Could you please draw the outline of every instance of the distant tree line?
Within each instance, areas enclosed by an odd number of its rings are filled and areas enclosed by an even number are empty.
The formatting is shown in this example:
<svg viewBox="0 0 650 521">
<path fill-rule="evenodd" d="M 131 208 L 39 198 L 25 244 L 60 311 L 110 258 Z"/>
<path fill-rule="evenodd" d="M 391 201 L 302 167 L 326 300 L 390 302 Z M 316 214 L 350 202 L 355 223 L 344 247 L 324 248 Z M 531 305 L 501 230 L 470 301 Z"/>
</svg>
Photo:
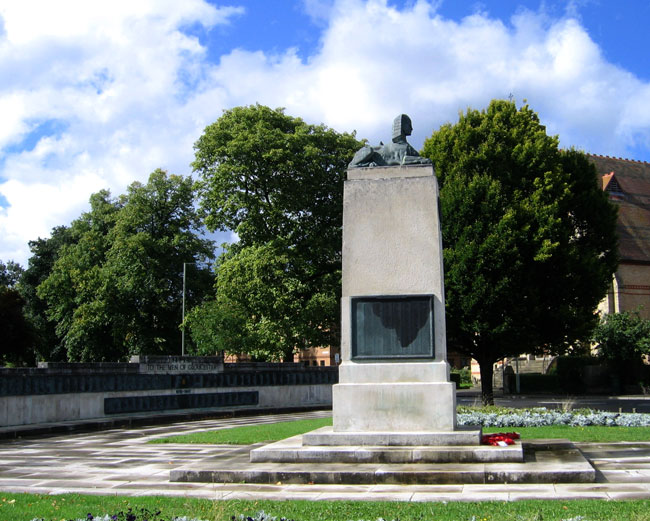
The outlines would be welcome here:
<svg viewBox="0 0 650 521">
<path fill-rule="evenodd" d="M 69 225 L 54 228 L 50 237 L 30 242 L 31 255 L 27 267 L 7 290 L 22 300 L 23 334 L 14 334 L 3 342 L 3 361 L 18 364 L 44 360 L 55 361 L 122 361 L 134 354 L 175 354 L 179 353 L 183 262 L 190 262 L 192 282 L 187 293 L 188 306 L 197 305 L 211 288 L 213 275 L 210 266 L 202 265 L 215 254 L 212 242 L 201 237 L 201 222 L 195 208 L 195 191 L 192 180 L 155 170 L 146 184 L 132 183 L 126 194 L 114 199 L 104 190 L 90 196 L 90 209 Z M 3 315 L 3 327 L 11 325 L 10 318 Z"/>
<path fill-rule="evenodd" d="M 22 364 L 36 360 L 122 360 L 133 354 L 179 354 L 183 263 L 191 263 L 193 281 L 188 286 L 186 327 L 190 334 L 189 352 L 205 354 L 221 351 L 250 353 L 255 359 L 287 360 L 298 348 L 338 344 L 343 183 L 348 162 L 362 145 L 353 134 L 339 133 L 322 125 L 311 125 L 278 109 L 255 105 L 228 110 L 205 130 L 195 145 L 194 180 L 155 171 L 146 184 L 134 183 L 124 195 L 114 199 L 106 190 L 91 196 L 90 209 L 69 225 L 54 228 L 50 237 L 30 242 L 32 255 L 24 272 L 14 264 L 3 265 L 2 320 L 10 320 L 4 303 L 24 320 L 12 320 L 14 340 L 3 351 L 4 360 Z M 616 211 L 598 185 L 595 168 L 580 151 L 559 149 L 557 136 L 548 136 L 536 113 L 511 101 L 495 100 L 483 111 L 469 109 L 456 124 L 444 125 L 427 139 L 421 153 L 433 160 L 439 178 L 449 347 L 471 356 L 480 362 L 485 402 L 492 401 L 492 363 L 525 352 L 567 352 L 589 339 L 599 316 L 594 312 L 617 266 L 615 225 Z M 202 229 L 235 231 L 239 241 L 224 245 L 213 266 L 214 245 L 203 237 Z"/>
<path fill-rule="evenodd" d="M 90 196 L 90 208 L 68 226 L 55 226 L 49 238 L 29 242 L 32 255 L 25 270 L 13 262 L 0 265 L 0 328 L 4 329 L 1 356 L 4 363 L 29 366 L 39 360 L 100 361 L 124 360 L 135 354 L 180 354 L 183 264 L 187 266 L 186 305 L 187 353 L 212 354 L 222 350 L 233 353 L 248 353 L 260 360 L 291 360 L 296 348 L 338 344 L 340 280 L 340 245 L 343 181 L 348 161 L 362 144 L 349 134 L 340 134 L 322 125 L 310 125 L 279 110 L 257 105 L 232 109 L 207 128 L 195 145 L 196 159 L 193 165 L 198 181 L 156 170 L 145 184 L 133 183 L 124 195 L 114 198 L 106 189 Z M 204 230 L 234 230 L 240 240 L 224 245 L 215 263 L 215 245 L 204 237 Z"/>
</svg>

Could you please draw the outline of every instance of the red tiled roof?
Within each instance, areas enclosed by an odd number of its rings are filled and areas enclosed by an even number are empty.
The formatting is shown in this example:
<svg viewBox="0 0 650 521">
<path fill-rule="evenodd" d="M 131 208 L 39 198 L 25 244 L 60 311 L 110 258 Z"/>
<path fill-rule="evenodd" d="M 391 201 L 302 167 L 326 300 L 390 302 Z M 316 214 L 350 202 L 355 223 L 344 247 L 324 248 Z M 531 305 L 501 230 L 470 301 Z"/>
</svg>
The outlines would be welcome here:
<svg viewBox="0 0 650 521">
<path fill-rule="evenodd" d="M 597 172 L 602 176 L 602 189 L 610 192 L 610 200 L 618 206 L 619 210 L 617 229 L 619 237 L 619 250 L 621 261 L 644 262 L 650 262 L 650 163 L 619 158 L 589 154 L 590 160 L 595 164 Z"/>
</svg>

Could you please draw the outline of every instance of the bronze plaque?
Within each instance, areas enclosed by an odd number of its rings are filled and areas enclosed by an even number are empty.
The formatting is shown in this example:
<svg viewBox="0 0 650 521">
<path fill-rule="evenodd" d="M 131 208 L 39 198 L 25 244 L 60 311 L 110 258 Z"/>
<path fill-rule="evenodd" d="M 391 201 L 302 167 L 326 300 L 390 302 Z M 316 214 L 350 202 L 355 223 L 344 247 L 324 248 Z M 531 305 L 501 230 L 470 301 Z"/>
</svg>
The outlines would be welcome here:
<svg viewBox="0 0 650 521">
<path fill-rule="evenodd" d="M 351 297 L 352 359 L 385 359 L 434 358 L 433 303 L 433 295 L 420 295 L 416 296 Z"/>
</svg>

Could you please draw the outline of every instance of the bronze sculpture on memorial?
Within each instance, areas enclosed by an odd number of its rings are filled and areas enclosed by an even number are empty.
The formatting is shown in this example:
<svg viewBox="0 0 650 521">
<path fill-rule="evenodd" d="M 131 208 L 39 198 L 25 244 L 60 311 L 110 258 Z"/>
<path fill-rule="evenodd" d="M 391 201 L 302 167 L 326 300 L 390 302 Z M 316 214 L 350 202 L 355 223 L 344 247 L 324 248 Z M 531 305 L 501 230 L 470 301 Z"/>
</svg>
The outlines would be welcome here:
<svg viewBox="0 0 650 521">
<path fill-rule="evenodd" d="M 412 134 L 412 125 L 410 117 L 404 113 L 395 118 L 393 122 L 393 129 L 392 142 L 386 145 L 382 143 L 378 146 L 371 146 L 367 145 L 357 151 L 348 166 L 349 168 L 422 164 L 429 164 L 432 162 L 427 158 L 421 157 L 415 149 L 407 142 L 406 137 Z"/>
</svg>

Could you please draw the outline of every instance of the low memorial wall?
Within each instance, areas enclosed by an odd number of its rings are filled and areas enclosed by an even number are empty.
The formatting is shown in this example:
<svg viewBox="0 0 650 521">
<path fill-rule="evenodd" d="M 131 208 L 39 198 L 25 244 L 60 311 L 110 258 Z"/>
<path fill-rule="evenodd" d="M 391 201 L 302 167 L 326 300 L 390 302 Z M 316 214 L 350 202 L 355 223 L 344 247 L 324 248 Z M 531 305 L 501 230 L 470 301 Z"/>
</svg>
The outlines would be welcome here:
<svg viewBox="0 0 650 521">
<path fill-rule="evenodd" d="M 226 364 L 218 357 L 136 357 L 129 363 L 41 363 L 38 368 L 16 369 L 0 369 L 0 427 L 113 417 L 120 415 L 190 411 L 216 412 L 247 408 L 255 410 L 331 406 L 331 388 L 338 380 L 338 367 L 304 367 L 298 364 Z"/>
</svg>

